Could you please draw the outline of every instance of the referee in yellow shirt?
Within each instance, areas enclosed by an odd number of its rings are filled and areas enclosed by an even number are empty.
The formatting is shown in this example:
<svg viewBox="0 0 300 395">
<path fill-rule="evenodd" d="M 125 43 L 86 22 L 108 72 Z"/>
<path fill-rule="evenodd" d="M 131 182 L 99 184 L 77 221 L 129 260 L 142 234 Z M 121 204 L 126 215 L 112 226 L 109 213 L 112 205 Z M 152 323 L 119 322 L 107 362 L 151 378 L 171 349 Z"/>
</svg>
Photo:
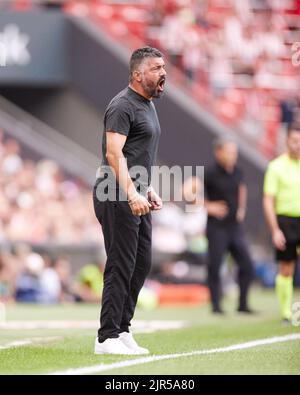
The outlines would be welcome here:
<svg viewBox="0 0 300 395">
<path fill-rule="evenodd" d="M 299 252 L 300 242 L 300 124 L 293 124 L 290 128 L 287 135 L 287 152 L 270 162 L 265 175 L 264 188 L 264 209 L 267 221 L 271 230 L 273 243 L 276 250 L 276 258 L 279 263 L 279 270 L 276 279 L 276 291 L 279 302 L 282 320 L 286 323 L 290 322 L 292 314 L 291 310 L 293 291 L 293 277 Z"/>
</svg>

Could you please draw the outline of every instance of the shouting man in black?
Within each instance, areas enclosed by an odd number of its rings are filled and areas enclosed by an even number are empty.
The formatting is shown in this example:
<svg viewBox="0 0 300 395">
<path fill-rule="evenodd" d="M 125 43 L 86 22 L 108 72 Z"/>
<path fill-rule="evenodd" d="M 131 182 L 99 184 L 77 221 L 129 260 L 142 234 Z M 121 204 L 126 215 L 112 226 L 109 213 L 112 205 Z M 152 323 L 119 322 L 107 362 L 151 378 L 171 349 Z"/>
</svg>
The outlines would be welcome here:
<svg viewBox="0 0 300 395">
<path fill-rule="evenodd" d="M 156 111 L 152 99 L 160 97 L 163 91 L 166 77 L 165 65 L 161 52 L 154 48 L 144 47 L 133 52 L 130 61 L 130 81 L 128 86 L 112 99 L 106 110 L 104 118 L 104 130 L 102 146 L 103 159 L 94 189 L 94 205 L 96 216 L 102 227 L 107 258 L 105 269 L 100 326 L 95 344 L 95 354 L 149 354 L 148 350 L 138 346 L 129 329 L 134 313 L 139 293 L 151 266 L 151 210 L 161 210 L 162 200 L 151 186 L 151 169 L 155 162 L 159 139 L 161 131 Z M 143 177 L 134 177 L 131 170 L 138 168 Z M 112 173 L 115 183 L 107 182 Z M 115 193 L 116 199 L 109 196 L 112 189 Z M 104 190 L 108 192 L 108 197 L 103 195 Z"/>
</svg>

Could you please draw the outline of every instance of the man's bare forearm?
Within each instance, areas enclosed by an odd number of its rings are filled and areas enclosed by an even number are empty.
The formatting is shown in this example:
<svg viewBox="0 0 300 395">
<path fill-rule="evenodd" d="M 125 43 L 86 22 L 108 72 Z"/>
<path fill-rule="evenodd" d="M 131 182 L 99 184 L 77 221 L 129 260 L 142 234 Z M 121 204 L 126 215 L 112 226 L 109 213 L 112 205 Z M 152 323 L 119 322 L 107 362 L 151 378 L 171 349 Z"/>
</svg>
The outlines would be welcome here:
<svg viewBox="0 0 300 395">
<path fill-rule="evenodd" d="M 130 177 L 127 165 L 126 159 L 122 153 L 111 153 L 106 155 L 109 164 L 115 173 L 116 179 L 128 198 L 128 200 L 132 200 L 136 196 L 137 192 L 133 182 Z"/>
<path fill-rule="evenodd" d="M 267 222 L 272 233 L 273 234 L 279 228 L 276 214 L 275 209 L 275 199 L 274 197 L 265 195 L 263 199 L 263 203 L 265 215 Z"/>
<path fill-rule="evenodd" d="M 241 209 L 246 210 L 247 204 L 247 189 L 246 185 L 242 184 L 239 187 L 238 204 L 238 208 Z"/>
</svg>

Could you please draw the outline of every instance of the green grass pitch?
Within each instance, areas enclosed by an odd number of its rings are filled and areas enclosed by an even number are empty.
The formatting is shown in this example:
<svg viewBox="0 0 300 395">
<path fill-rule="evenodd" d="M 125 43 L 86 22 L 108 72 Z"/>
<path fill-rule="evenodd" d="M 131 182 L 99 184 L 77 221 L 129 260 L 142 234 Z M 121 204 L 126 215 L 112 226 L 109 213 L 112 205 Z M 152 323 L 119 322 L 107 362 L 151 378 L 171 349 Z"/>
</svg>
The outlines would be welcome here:
<svg viewBox="0 0 300 395">
<path fill-rule="evenodd" d="M 76 321 L 84 320 L 88 321 L 95 320 L 95 329 L 26 329 L 21 325 L 19 329 L 0 329 L 0 374 L 45 374 L 72 369 L 131 360 L 142 356 L 97 356 L 93 354 L 93 345 L 97 328 L 98 305 L 66 305 L 54 306 L 8 305 L 7 310 L 7 322 L 20 321 L 25 323 L 32 321 L 57 321 L 61 320 Z M 149 322 L 155 320 L 183 320 L 187 326 L 181 329 L 159 330 L 152 333 L 137 333 L 135 337 L 141 345 L 150 349 L 152 355 L 172 354 L 223 347 L 255 340 L 296 333 L 300 333 L 300 326 L 283 327 L 280 323 L 276 298 L 273 290 L 265 290 L 255 289 L 251 295 L 251 304 L 260 313 L 254 317 L 237 314 L 234 308 L 237 301 L 232 297 L 227 299 L 224 305 L 227 311 L 226 317 L 217 317 L 210 314 L 209 306 L 197 307 L 163 307 L 149 311 L 138 310 L 134 319 Z M 99 374 L 112 375 L 159 374 L 182 375 L 197 374 L 300 374 L 300 339 L 286 342 L 266 345 L 216 354 L 199 355 L 163 360 L 108 370 Z M 35 339 L 35 343 L 3 349 L 14 341 Z M 300 290 L 294 293 L 294 302 L 300 301 Z"/>
</svg>

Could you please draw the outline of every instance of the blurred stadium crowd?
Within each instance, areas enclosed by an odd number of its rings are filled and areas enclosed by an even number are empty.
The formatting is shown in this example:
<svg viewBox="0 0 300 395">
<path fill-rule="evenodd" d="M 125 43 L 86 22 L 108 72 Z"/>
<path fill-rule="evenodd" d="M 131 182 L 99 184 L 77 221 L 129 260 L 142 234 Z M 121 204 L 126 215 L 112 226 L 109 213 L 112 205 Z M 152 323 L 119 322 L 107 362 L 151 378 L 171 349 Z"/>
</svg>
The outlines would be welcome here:
<svg viewBox="0 0 300 395">
<path fill-rule="evenodd" d="M 246 138 L 253 142 L 262 153 L 269 157 L 281 151 L 284 134 L 289 124 L 299 116 L 300 100 L 299 86 L 300 80 L 298 69 L 292 63 L 292 44 L 300 41 L 300 0 L 146 0 L 131 0 L 125 1 L 101 0 L 13 0 L 3 2 L 2 7 L 22 11 L 41 8 L 61 9 L 78 17 L 88 17 L 132 49 L 143 43 L 158 47 L 166 54 L 170 63 L 173 78 L 208 110 L 213 112 L 221 121 L 243 133 Z"/>
<path fill-rule="evenodd" d="M 300 2 L 296 0 L 164 0 L 115 2 L 106 0 L 86 1 L 75 0 L 66 3 L 65 9 L 76 16 L 89 17 L 126 45 L 132 48 L 139 46 L 138 40 L 160 48 L 167 56 L 171 66 L 169 71 L 178 84 L 223 122 L 243 133 L 249 141 L 255 142 L 257 148 L 269 158 L 282 149 L 282 141 L 287 127 L 295 118 L 299 118 L 300 99 L 299 88 L 300 82 L 299 69 L 292 64 L 292 44 L 300 41 Z"/>
<path fill-rule="evenodd" d="M 0 130 L 0 241 L 1 245 L 0 264 L 0 300 L 12 300 L 38 302 L 56 302 L 66 300 L 82 300 L 92 302 L 98 300 L 102 285 L 102 267 L 105 258 L 99 262 L 82 262 L 83 268 L 76 274 L 72 268 L 72 258 L 68 256 L 59 256 L 56 249 L 61 245 L 81 246 L 87 243 L 97 245 L 102 251 L 104 247 L 99 225 L 93 212 L 91 190 L 83 181 L 64 173 L 63 169 L 55 161 L 45 158 L 41 158 L 6 133 Z M 206 250 L 205 226 L 206 222 L 206 213 L 203 207 L 196 206 L 193 212 L 187 213 L 176 203 L 166 203 L 163 211 L 154 215 L 153 247 L 160 265 L 156 270 L 156 277 L 162 281 L 181 282 L 189 272 L 188 262 L 200 265 Z M 199 179 L 190 178 L 183 186 L 183 192 L 187 201 L 192 202 L 188 190 L 198 195 L 202 192 L 202 185 Z"/>
<path fill-rule="evenodd" d="M 77 280 L 73 283 L 70 258 L 62 256 L 53 259 L 48 253 L 40 254 L 34 251 L 34 246 L 47 245 L 52 246 L 53 250 L 59 245 L 64 244 L 80 245 L 86 242 L 95 242 L 102 244 L 98 224 L 93 215 L 90 189 L 81 181 L 65 174 L 55 161 L 47 159 L 41 159 L 24 147 L 16 140 L 0 130 L 0 242 L 1 246 L 0 261 L 0 301 L 7 301 L 14 300 L 26 302 L 41 302 L 50 303 L 71 300 L 84 300 L 91 301 L 93 294 L 89 286 L 80 285 L 80 281 L 86 282 L 81 271 Z"/>
<path fill-rule="evenodd" d="M 34 244 L 44 243 L 73 244 L 99 240 L 97 221 L 91 215 L 93 209 L 90 196 L 90 191 L 84 183 L 64 174 L 61 168 L 53 161 L 46 159 L 34 160 L 24 154 L 18 141 L 7 136 L 0 130 L 0 242 L 27 241 Z"/>
<path fill-rule="evenodd" d="M 0 302 L 40 303 L 49 304 L 64 302 L 88 302 L 90 303 L 99 302 L 103 285 L 103 264 L 86 264 L 81 267 L 75 275 L 72 272 L 72 263 L 68 256 L 60 256 L 56 258 L 52 258 L 46 254 L 34 252 L 29 244 L 21 243 L 16 243 L 11 250 L 2 250 L 0 254 Z"/>
</svg>

